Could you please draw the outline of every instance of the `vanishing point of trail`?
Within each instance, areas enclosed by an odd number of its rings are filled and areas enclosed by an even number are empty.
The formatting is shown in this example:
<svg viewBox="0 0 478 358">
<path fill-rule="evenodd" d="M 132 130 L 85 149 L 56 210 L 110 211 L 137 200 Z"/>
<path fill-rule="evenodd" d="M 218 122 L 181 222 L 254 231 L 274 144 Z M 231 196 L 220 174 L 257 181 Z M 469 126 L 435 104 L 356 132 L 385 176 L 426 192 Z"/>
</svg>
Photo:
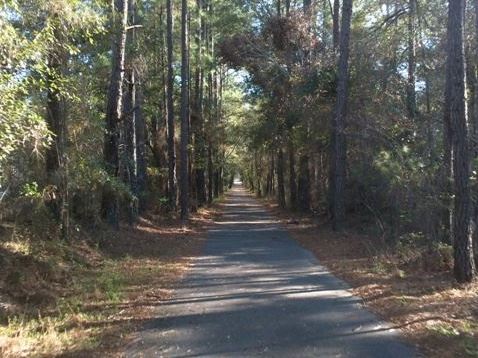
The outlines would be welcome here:
<svg viewBox="0 0 478 358">
<path fill-rule="evenodd" d="M 375 358 L 416 357 L 417 353 L 413 348 L 402 342 L 398 332 L 362 307 L 361 299 L 351 295 L 346 284 L 327 271 L 310 252 L 300 247 L 266 210 L 266 209 L 239 185 L 235 185 L 223 206 L 223 214 L 218 222 L 209 230 L 207 243 L 202 255 L 196 259 L 186 278 L 179 286 L 173 298 L 164 302 L 158 309 L 157 318 L 145 325 L 127 351 L 128 357 L 243 357 L 254 356 L 277 357 L 356 357 Z"/>
</svg>

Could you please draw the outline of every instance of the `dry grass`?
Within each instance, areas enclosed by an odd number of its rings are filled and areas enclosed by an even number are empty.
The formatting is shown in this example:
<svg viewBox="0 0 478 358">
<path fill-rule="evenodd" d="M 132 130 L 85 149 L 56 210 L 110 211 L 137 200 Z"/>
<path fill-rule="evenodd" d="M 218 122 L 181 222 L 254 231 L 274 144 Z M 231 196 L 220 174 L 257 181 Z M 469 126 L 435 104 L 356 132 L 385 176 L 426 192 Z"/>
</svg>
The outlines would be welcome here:
<svg viewBox="0 0 478 358">
<path fill-rule="evenodd" d="M 425 356 L 445 358 L 460 357 L 478 357 L 478 283 L 467 285 L 460 285 L 455 282 L 450 272 L 449 252 L 445 249 L 441 253 L 441 248 L 432 252 L 425 249 L 403 246 L 393 249 L 386 246 L 379 238 L 357 234 L 352 231 L 337 233 L 331 231 L 326 223 L 320 224 L 310 217 L 302 216 L 279 210 L 275 205 L 268 203 L 271 210 L 282 219 L 284 225 L 300 244 L 315 253 L 319 260 L 335 274 L 350 284 L 355 294 L 363 298 L 365 304 L 373 311 L 402 330 L 406 338 L 418 347 Z"/>
<path fill-rule="evenodd" d="M 115 357 L 121 355 L 121 349 L 127 342 L 129 333 L 153 315 L 154 310 L 170 293 L 187 268 L 190 259 L 198 254 L 203 242 L 204 231 L 216 213 L 213 208 L 195 213 L 188 229 L 183 229 L 177 220 L 162 220 L 154 216 L 143 217 L 135 227 L 122 227 L 120 231 L 98 230 L 93 233 L 78 233 L 78 238 L 68 244 L 57 241 L 31 240 L 26 236 L 14 234 L 11 230 L 4 230 L 0 238 L 0 260 L 5 266 L 1 269 L 5 274 L 0 277 L 0 312 L 4 314 L 0 327 L 0 357 L 42 356 L 93 357 Z"/>
</svg>

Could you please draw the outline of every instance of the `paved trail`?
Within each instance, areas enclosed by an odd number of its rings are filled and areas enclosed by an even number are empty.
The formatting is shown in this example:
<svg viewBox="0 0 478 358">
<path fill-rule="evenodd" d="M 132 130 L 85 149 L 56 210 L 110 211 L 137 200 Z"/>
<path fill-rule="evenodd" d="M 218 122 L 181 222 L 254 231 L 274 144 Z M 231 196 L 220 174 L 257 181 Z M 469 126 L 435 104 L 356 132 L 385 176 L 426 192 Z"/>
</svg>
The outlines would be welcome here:
<svg viewBox="0 0 478 358">
<path fill-rule="evenodd" d="M 207 243 L 202 256 L 197 258 L 187 277 L 176 292 L 174 298 L 166 302 L 158 308 L 158 317 L 147 324 L 127 350 L 127 357 L 242 357 L 255 356 L 278 357 L 357 357 L 372 358 L 417 357 L 415 350 L 400 341 L 399 334 L 362 307 L 360 299 L 351 295 L 346 284 L 333 276 L 318 262 L 310 252 L 300 247 L 265 209 L 240 186 L 235 186 L 224 205 L 224 215 L 210 231 Z"/>
</svg>

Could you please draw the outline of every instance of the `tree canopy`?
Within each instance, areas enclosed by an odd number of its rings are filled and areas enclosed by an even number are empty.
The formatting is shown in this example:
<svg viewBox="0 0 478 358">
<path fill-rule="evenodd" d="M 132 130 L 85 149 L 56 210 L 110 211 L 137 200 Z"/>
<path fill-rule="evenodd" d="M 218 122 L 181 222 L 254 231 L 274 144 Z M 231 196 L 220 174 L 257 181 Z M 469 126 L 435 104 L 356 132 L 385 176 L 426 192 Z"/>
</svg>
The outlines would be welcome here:
<svg viewBox="0 0 478 358">
<path fill-rule="evenodd" d="M 356 228 L 378 234 L 392 247 L 412 237 L 423 246 L 453 245 L 456 278 L 460 282 L 472 281 L 475 271 L 473 250 L 474 224 L 478 211 L 475 203 L 478 118 L 478 6 L 472 2 L 435 0 L 355 0 L 305 1 L 277 0 L 141 0 L 89 1 L 77 0 L 13 0 L 0 2 L 0 202 L 3 220 L 17 219 L 20 212 L 33 216 L 45 211 L 65 240 L 75 225 L 95 225 L 105 222 L 118 229 L 122 221 L 132 224 L 145 212 L 155 210 L 166 216 L 180 214 L 186 226 L 189 213 L 218 199 L 238 176 L 257 196 L 274 198 L 280 207 L 306 212 L 331 224 L 334 229 Z"/>
</svg>

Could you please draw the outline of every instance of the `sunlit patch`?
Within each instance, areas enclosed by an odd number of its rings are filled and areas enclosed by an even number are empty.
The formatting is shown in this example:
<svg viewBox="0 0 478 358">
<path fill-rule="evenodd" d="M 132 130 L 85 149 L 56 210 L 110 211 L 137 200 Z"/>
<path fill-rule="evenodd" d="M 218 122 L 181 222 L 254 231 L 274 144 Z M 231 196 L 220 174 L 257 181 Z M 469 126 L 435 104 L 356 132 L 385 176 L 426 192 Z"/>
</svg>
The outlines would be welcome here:
<svg viewBox="0 0 478 358">
<path fill-rule="evenodd" d="M 29 241 L 27 240 L 13 240 L 11 241 L 7 241 L 0 244 L 1 247 L 10 252 L 24 255 L 28 255 L 31 254 L 31 245 Z"/>
<path fill-rule="evenodd" d="M 285 293 L 284 296 L 290 298 L 322 298 L 326 297 L 341 298 L 350 298 L 354 296 L 348 291 L 339 289 L 339 290 L 332 289 L 328 290 L 317 288 L 303 289 L 305 288 L 299 289 L 297 287 L 296 292 Z"/>
<path fill-rule="evenodd" d="M 263 206 L 259 204 L 249 203 L 246 202 L 242 203 L 224 203 L 219 205 L 222 207 L 233 207 L 250 208 L 263 208 Z"/>
<path fill-rule="evenodd" d="M 220 225 L 257 225 L 272 224 L 276 224 L 280 221 L 276 220 L 261 220 L 245 221 L 241 221 L 237 220 L 235 221 L 223 221 L 215 222 L 215 224 Z"/>
</svg>

